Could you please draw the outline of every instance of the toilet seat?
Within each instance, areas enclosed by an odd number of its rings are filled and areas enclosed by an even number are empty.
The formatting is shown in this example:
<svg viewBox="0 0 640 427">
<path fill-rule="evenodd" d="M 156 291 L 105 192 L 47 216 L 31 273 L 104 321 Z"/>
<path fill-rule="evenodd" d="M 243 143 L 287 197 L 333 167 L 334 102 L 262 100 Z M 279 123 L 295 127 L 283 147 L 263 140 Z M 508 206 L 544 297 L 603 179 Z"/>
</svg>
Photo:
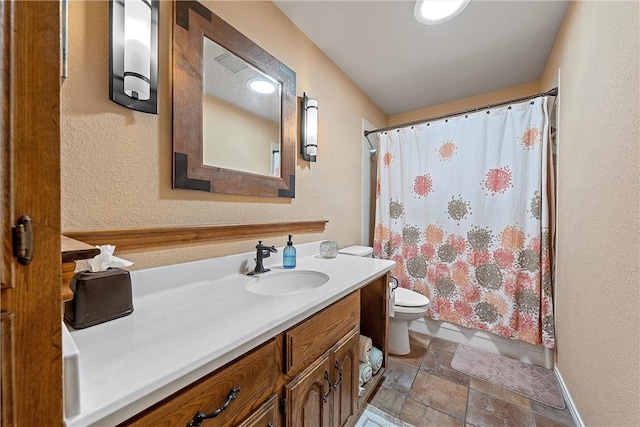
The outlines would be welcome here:
<svg viewBox="0 0 640 427">
<path fill-rule="evenodd" d="M 415 307 L 423 307 L 429 304 L 429 299 L 425 296 L 417 292 L 404 288 L 399 287 L 395 289 L 395 307 L 404 307 L 408 308 Z"/>
</svg>

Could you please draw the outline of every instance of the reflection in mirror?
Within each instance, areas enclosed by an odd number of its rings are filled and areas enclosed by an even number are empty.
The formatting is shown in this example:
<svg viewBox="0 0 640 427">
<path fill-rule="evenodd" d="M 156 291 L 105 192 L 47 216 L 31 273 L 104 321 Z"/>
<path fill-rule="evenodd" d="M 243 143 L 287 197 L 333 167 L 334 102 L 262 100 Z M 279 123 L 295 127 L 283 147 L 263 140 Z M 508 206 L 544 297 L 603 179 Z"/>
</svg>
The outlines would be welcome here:
<svg viewBox="0 0 640 427">
<path fill-rule="evenodd" d="M 204 36 L 203 52 L 203 164 L 234 170 L 270 176 L 280 176 L 280 106 L 281 84 L 255 68 L 213 41 Z"/>
</svg>

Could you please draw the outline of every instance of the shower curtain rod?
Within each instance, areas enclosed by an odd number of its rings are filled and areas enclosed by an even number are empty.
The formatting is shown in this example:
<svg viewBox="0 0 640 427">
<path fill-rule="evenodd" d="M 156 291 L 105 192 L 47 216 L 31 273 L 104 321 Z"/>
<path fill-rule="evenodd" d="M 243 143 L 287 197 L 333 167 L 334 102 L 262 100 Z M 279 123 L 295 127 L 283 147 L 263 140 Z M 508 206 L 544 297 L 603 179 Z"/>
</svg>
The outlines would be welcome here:
<svg viewBox="0 0 640 427">
<path fill-rule="evenodd" d="M 410 126 L 451 117 L 474 112 L 505 105 L 528 100 L 543 96 L 557 96 L 558 92 L 558 88 L 556 87 L 548 91 L 529 96 L 513 99 L 498 103 L 456 112 L 443 115 L 395 125 L 364 132 L 364 136 L 366 137 L 370 134 L 397 129 Z"/>
</svg>

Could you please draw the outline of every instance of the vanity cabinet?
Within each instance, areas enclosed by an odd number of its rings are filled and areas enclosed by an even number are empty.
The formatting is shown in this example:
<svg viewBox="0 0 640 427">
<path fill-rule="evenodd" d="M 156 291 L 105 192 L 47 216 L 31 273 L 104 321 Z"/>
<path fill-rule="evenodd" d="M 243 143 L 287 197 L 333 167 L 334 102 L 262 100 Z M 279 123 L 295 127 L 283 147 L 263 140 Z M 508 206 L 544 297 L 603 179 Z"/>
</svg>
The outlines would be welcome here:
<svg viewBox="0 0 640 427">
<path fill-rule="evenodd" d="M 122 424 L 129 426 L 187 426 L 197 413 L 210 413 L 227 404 L 226 409 L 214 418 L 202 421 L 202 426 L 277 427 L 327 426 L 353 426 L 366 401 L 381 378 L 383 370 L 367 384 L 365 396 L 359 398 L 359 333 L 368 334 L 379 348 L 383 349 L 386 364 L 388 274 L 383 276 L 291 327 L 265 343 Z M 236 398 L 228 399 L 234 393 Z"/>
<path fill-rule="evenodd" d="M 276 427 L 280 425 L 280 412 L 278 402 L 279 402 L 278 395 L 273 394 L 261 407 L 254 411 L 254 413 L 242 422 L 238 427 Z"/>
<path fill-rule="evenodd" d="M 286 422 L 286 427 L 311 426 L 345 426 L 355 417 L 357 411 L 358 391 L 358 353 L 359 331 L 356 327 L 340 341 L 316 360 L 306 369 L 285 386 Z"/>
<path fill-rule="evenodd" d="M 162 401 L 123 425 L 134 426 L 181 426 L 187 426 L 198 412 L 209 414 L 226 405 L 217 417 L 202 421 L 202 426 L 226 426 L 236 425 L 258 408 L 276 391 L 278 380 L 281 374 L 282 360 L 281 356 L 282 342 L 281 337 L 276 337 L 254 350 L 240 357 L 224 367 Z M 260 426 L 259 418 L 256 424 L 246 424 Z"/>
<path fill-rule="evenodd" d="M 295 376 L 338 342 L 354 328 L 359 326 L 360 318 L 359 292 L 354 292 L 284 332 L 285 346 L 285 374 L 291 377 Z"/>
<path fill-rule="evenodd" d="M 327 427 L 331 426 L 331 405 L 328 399 L 331 395 L 333 385 L 330 379 L 330 373 L 331 369 L 329 352 L 326 352 L 293 380 L 285 386 L 285 418 L 287 427 L 310 426 Z"/>
<path fill-rule="evenodd" d="M 358 410 L 359 349 L 359 342 L 360 330 L 356 329 L 337 344 L 332 350 L 332 366 L 334 375 L 333 404 L 333 425 L 338 426 L 344 426 L 355 420 Z"/>
<path fill-rule="evenodd" d="M 309 426 L 342 426 L 347 424 L 354 418 L 358 408 L 358 356 L 360 312 L 359 292 L 355 292 L 285 332 L 286 374 L 294 377 L 285 387 L 286 417 L 286 427 Z"/>
</svg>

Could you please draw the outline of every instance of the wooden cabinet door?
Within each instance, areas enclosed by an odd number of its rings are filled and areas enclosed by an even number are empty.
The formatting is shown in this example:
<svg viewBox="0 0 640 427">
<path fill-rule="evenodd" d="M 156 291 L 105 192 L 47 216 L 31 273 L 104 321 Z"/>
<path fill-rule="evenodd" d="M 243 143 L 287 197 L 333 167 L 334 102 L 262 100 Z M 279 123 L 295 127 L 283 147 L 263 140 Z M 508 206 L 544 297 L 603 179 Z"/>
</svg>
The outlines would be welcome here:
<svg viewBox="0 0 640 427">
<path fill-rule="evenodd" d="M 0 99 L 3 107 L 0 116 L 0 142 L 1 164 L 0 169 L 2 260 L 0 272 L 2 332 L 0 344 L 2 364 L 1 381 L 2 406 L 0 424 L 4 426 L 62 426 L 62 345 L 61 328 L 60 165 L 60 4 L 56 1 L 34 2 L 30 1 L 0 0 L 0 48 L 2 55 L 0 66 Z M 12 228 L 21 216 L 31 217 L 33 228 L 33 256 L 29 264 L 19 263 L 12 253 Z"/>
<path fill-rule="evenodd" d="M 333 347 L 331 360 L 333 372 L 333 426 L 343 426 L 352 421 L 357 414 L 358 410 L 358 392 L 359 360 L 359 329 L 355 328 Z"/>
<path fill-rule="evenodd" d="M 331 403 L 333 388 L 331 380 L 330 354 L 328 351 L 301 373 L 285 387 L 286 411 L 286 427 L 326 427 L 331 426 Z"/>
<path fill-rule="evenodd" d="M 248 418 L 238 425 L 238 427 L 279 427 L 278 395 L 274 395 L 270 398 L 259 408 L 251 414 Z"/>
</svg>

